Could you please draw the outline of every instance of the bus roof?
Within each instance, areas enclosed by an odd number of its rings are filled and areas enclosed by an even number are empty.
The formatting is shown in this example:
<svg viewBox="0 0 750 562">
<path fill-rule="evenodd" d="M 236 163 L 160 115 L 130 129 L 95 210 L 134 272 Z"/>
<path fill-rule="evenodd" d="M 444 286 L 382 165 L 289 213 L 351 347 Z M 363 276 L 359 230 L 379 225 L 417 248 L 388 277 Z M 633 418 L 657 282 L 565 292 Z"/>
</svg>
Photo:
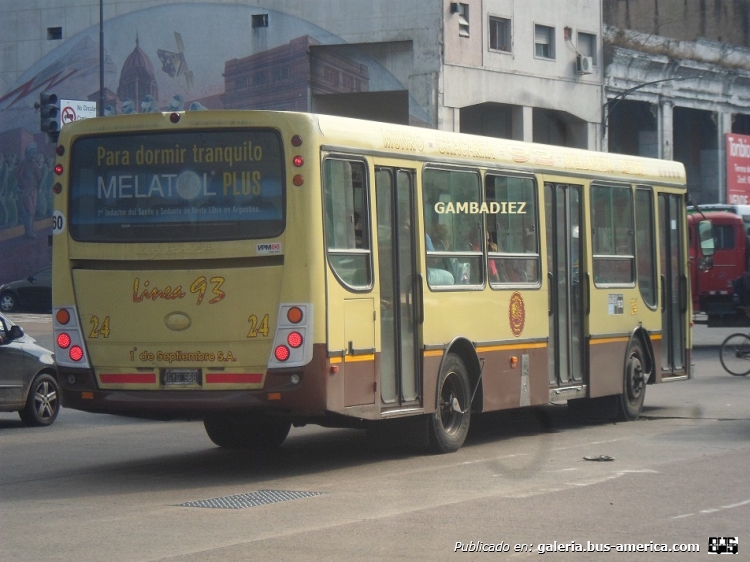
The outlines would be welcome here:
<svg viewBox="0 0 750 562">
<path fill-rule="evenodd" d="M 70 142 L 74 136 L 84 135 L 189 129 L 195 127 L 222 128 L 238 128 L 251 126 L 276 127 L 284 123 L 291 129 L 296 128 L 317 133 L 315 142 L 332 150 L 360 151 L 370 153 L 399 154 L 403 157 L 444 162 L 448 156 L 455 163 L 529 171 L 533 170 L 551 173 L 602 178 L 636 183 L 647 182 L 685 187 L 686 177 L 684 166 L 678 162 L 549 145 L 527 143 L 520 141 L 450 132 L 446 131 L 318 114 L 253 110 L 210 110 L 177 113 L 178 119 L 173 118 L 170 112 L 96 118 L 73 122 L 61 129 L 60 142 Z"/>
</svg>

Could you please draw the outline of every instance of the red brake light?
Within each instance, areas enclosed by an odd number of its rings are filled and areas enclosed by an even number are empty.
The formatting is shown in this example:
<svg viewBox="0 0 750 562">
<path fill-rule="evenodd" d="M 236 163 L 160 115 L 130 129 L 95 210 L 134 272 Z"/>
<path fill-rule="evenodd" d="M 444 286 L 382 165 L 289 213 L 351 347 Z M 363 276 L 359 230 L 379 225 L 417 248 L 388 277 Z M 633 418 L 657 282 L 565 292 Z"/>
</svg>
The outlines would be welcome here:
<svg viewBox="0 0 750 562">
<path fill-rule="evenodd" d="M 66 349 L 70 346 L 71 342 L 71 340 L 70 336 L 66 333 L 62 333 L 58 335 L 57 340 L 57 345 L 62 349 Z"/>
<path fill-rule="evenodd" d="M 299 186 L 303 185 L 304 181 L 304 176 L 298 174 L 294 176 L 292 181 L 294 185 L 299 187 Z"/>
<path fill-rule="evenodd" d="M 285 345 L 280 345 L 275 348 L 274 354 L 277 360 L 282 362 L 287 360 L 290 355 L 290 351 Z"/>
<path fill-rule="evenodd" d="M 298 332 L 291 332 L 287 338 L 287 342 L 289 346 L 296 349 L 300 347 L 303 343 L 303 339 L 302 335 Z"/>
<path fill-rule="evenodd" d="M 81 347 L 79 346 L 73 346 L 70 350 L 69 355 L 70 359 L 74 361 L 80 361 L 83 357 L 83 351 Z"/>
<path fill-rule="evenodd" d="M 62 175 L 63 173 L 63 168 L 62 164 L 57 164 L 54 168 L 55 173 L 58 175 Z"/>
<path fill-rule="evenodd" d="M 296 147 L 301 146 L 302 144 L 302 138 L 298 135 L 294 135 L 291 140 L 292 145 Z"/>
<path fill-rule="evenodd" d="M 295 167 L 300 167 L 304 164 L 304 160 L 302 156 L 298 155 L 295 155 L 293 159 L 293 163 Z"/>
</svg>

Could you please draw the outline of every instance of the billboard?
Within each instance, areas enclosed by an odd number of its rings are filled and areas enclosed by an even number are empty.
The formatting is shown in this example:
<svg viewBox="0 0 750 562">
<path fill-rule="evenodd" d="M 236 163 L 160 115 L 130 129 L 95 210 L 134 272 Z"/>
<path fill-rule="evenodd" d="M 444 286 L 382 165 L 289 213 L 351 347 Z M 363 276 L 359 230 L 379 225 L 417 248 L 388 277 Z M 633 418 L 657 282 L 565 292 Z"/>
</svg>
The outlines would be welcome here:
<svg viewBox="0 0 750 562">
<path fill-rule="evenodd" d="M 730 204 L 737 204 L 746 205 L 750 204 L 750 136 L 726 133 L 727 191 L 726 201 Z"/>
</svg>

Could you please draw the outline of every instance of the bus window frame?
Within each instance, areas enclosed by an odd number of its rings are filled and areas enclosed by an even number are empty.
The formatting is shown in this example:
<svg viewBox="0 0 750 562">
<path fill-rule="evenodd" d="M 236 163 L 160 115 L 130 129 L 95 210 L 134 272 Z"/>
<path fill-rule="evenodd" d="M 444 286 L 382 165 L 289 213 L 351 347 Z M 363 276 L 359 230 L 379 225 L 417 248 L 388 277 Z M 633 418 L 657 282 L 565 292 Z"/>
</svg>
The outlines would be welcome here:
<svg viewBox="0 0 750 562">
<path fill-rule="evenodd" d="M 372 212 L 370 192 L 370 162 L 363 157 L 340 153 L 328 153 L 323 156 L 321 164 L 321 195 L 324 251 L 326 256 L 326 263 L 341 286 L 348 291 L 357 294 L 368 294 L 374 289 L 374 279 L 375 275 L 372 240 Z M 368 247 L 364 249 L 353 248 L 347 249 L 337 249 L 331 250 L 328 246 L 329 235 L 326 200 L 327 188 L 326 161 L 334 160 L 360 163 L 363 167 L 363 184 L 362 188 L 364 217 L 366 224 L 367 235 L 365 239 Z M 369 255 L 366 263 L 367 267 L 368 285 L 354 286 L 343 279 L 334 263 L 330 259 L 331 255 L 335 256 L 358 255 Z"/>
<path fill-rule="evenodd" d="M 493 258 L 497 260 L 506 259 L 512 261 L 516 259 L 530 260 L 533 255 L 536 259 L 537 278 L 535 281 L 517 282 L 512 281 L 504 282 L 493 282 L 488 276 L 488 284 L 492 290 L 516 290 L 520 288 L 531 290 L 540 290 L 542 285 L 542 262 L 540 232 L 539 184 L 535 175 L 531 173 L 527 174 L 517 172 L 489 169 L 485 171 L 482 184 L 484 201 L 487 202 L 487 177 L 497 177 L 514 178 L 531 180 L 532 191 L 535 209 L 534 223 L 535 235 L 535 253 L 531 254 L 527 253 L 490 252 L 489 246 L 487 248 L 486 271 L 489 272 L 489 260 Z M 485 218 L 484 231 L 485 242 L 488 234 L 487 222 L 492 214 L 488 213 Z"/>
<path fill-rule="evenodd" d="M 467 166 L 452 165 L 439 162 L 428 162 L 423 165 L 420 176 L 420 191 L 422 207 L 421 212 L 421 234 L 424 245 L 425 269 L 425 278 L 428 288 L 432 292 L 452 292 L 481 291 L 485 289 L 487 276 L 486 241 L 486 225 L 483 217 L 478 219 L 480 231 L 480 251 L 459 251 L 439 250 L 431 251 L 427 249 L 426 238 L 428 233 L 426 217 L 424 211 L 429 198 L 425 196 L 425 173 L 429 171 L 455 172 L 471 174 L 477 178 L 478 199 L 477 203 L 481 205 L 484 201 L 482 172 L 479 168 Z M 455 282 L 451 285 L 431 284 L 429 280 L 428 269 L 428 258 L 457 259 L 462 257 L 474 260 L 479 257 L 480 273 L 480 282 L 473 284 L 464 284 Z"/>
<path fill-rule="evenodd" d="M 636 254 L 635 227 L 634 190 L 632 184 L 616 183 L 601 181 L 592 181 L 589 187 L 589 205 L 591 245 L 591 251 L 592 275 L 595 288 L 633 288 L 637 287 Z M 596 238 L 594 190 L 600 188 L 611 189 L 623 189 L 628 191 L 630 198 L 630 217 L 632 253 L 627 255 L 614 253 L 610 254 L 599 254 L 595 253 Z M 626 261 L 630 262 L 631 280 L 627 282 L 598 281 L 596 275 L 596 265 L 597 259 L 604 259 L 612 261 Z M 612 210 L 611 204 L 608 209 Z"/>
<path fill-rule="evenodd" d="M 68 184 L 67 196 L 68 214 L 68 230 L 71 239 L 77 243 L 86 244 L 153 244 L 164 243 L 175 244 L 201 242 L 239 242 L 275 239 L 282 237 L 286 233 L 288 218 L 287 214 L 288 196 L 287 173 L 285 162 L 286 156 L 285 147 L 281 132 L 277 127 L 261 126 L 255 127 L 247 126 L 219 128 L 213 127 L 202 128 L 198 127 L 187 130 L 184 134 L 197 133 L 201 134 L 263 132 L 271 133 L 278 144 L 279 156 L 279 180 L 282 187 L 280 209 L 280 227 L 277 232 L 248 236 L 219 237 L 208 239 L 205 235 L 201 236 L 185 238 L 181 235 L 172 239 L 124 239 L 120 236 L 94 239 L 79 236 L 79 227 L 77 223 L 77 217 L 73 215 L 72 190 L 74 174 L 72 170 L 66 173 Z M 126 137 L 137 138 L 144 136 L 176 135 L 176 131 L 149 129 L 147 130 L 119 131 L 115 132 L 83 134 L 72 139 L 69 143 L 69 150 L 70 166 L 74 166 L 74 159 L 77 143 L 109 137 L 122 138 Z"/>
<path fill-rule="evenodd" d="M 656 208 L 657 202 L 656 195 L 657 193 L 653 186 L 643 184 L 639 184 L 635 186 L 634 198 L 635 232 L 636 239 L 635 244 L 636 260 L 635 262 L 636 272 L 635 276 L 641 298 L 648 309 L 655 311 L 658 309 L 659 299 L 659 285 L 656 218 L 657 212 Z M 639 265 L 638 232 L 637 196 L 639 191 L 650 193 L 651 202 L 651 211 L 649 219 L 651 228 L 651 245 L 650 243 L 653 292 L 653 305 L 647 301 L 643 294 L 641 282 L 641 274 Z M 686 232 L 690 229 L 686 227 Z"/>
</svg>

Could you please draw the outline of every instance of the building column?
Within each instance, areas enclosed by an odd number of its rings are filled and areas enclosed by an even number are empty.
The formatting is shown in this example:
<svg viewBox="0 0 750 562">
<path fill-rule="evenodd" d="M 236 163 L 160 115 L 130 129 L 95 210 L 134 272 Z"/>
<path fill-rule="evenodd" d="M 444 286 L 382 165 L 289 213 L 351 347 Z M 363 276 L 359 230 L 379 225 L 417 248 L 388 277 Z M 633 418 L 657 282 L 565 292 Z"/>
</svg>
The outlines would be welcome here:
<svg viewBox="0 0 750 562">
<path fill-rule="evenodd" d="M 726 146 L 725 134 L 732 132 L 733 113 L 721 112 L 717 114 L 717 131 L 718 137 L 717 141 L 718 151 L 718 172 L 717 176 L 718 186 L 718 201 L 721 203 L 727 203 L 727 169 Z"/>
<path fill-rule="evenodd" d="M 673 145 L 674 141 L 673 126 L 673 109 L 674 105 L 671 100 L 665 100 L 659 104 L 658 134 L 659 150 L 658 157 L 661 159 L 670 160 L 674 160 L 674 150 Z"/>
<path fill-rule="evenodd" d="M 527 106 L 513 106 L 512 111 L 512 135 L 513 139 L 528 142 L 533 142 L 533 107 Z"/>
<path fill-rule="evenodd" d="M 587 149 L 591 151 L 604 150 L 599 145 L 599 135 L 600 127 L 598 123 L 587 122 Z"/>
</svg>

